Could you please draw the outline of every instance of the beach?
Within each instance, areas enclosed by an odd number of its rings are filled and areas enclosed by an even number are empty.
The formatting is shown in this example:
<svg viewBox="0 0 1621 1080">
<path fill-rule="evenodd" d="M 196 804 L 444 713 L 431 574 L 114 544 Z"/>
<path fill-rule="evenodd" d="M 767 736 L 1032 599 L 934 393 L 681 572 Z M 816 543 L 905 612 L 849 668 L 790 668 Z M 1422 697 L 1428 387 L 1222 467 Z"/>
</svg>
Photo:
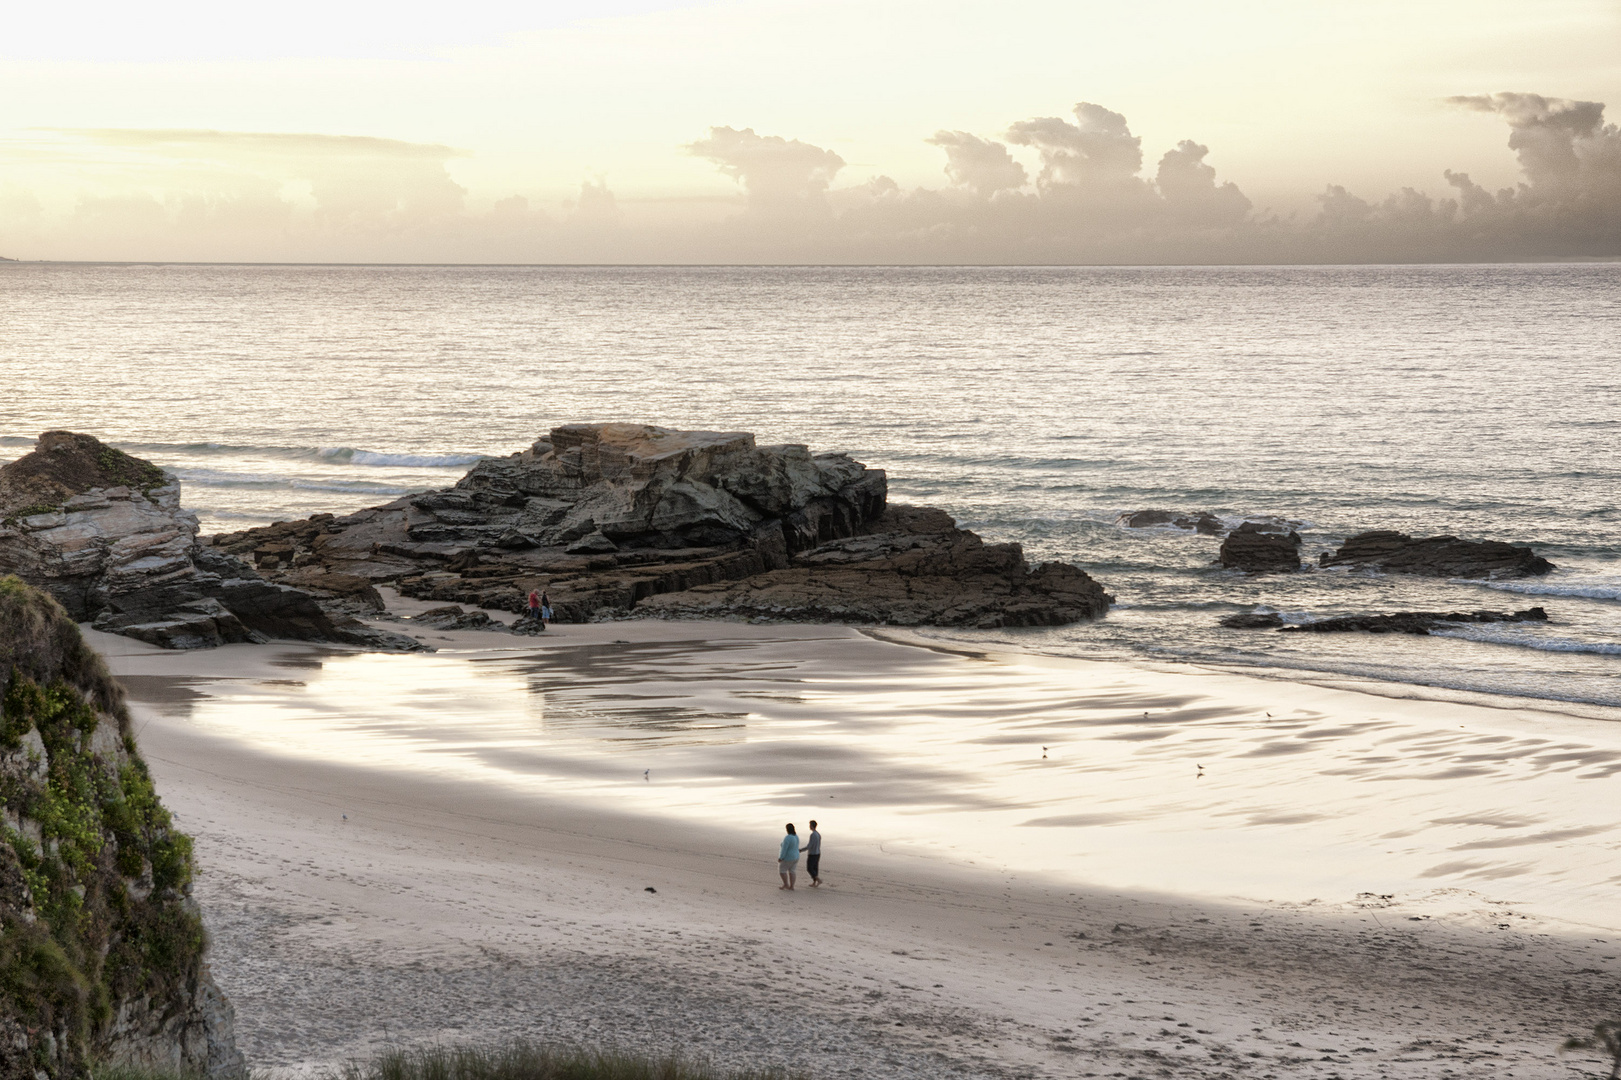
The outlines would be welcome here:
<svg viewBox="0 0 1621 1080">
<path fill-rule="evenodd" d="M 241 1045 L 253 1067 L 309 1070 L 389 1044 L 537 1037 L 680 1051 L 730 1066 L 782 1066 L 813 1076 L 1566 1076 L 1591 1065 L 1556 1048 L 1613 1011 L 1621 933 L 1613 904 L 1621 736 L 1612 721 L 1502 703 L 1429 700 L 1206 671 L 967 650 L 901 632 L 836 626 L 653 620 L 558 626 L 535 640 L 488 632 L 420 632 L 438 653 L 390 657 L 294 643 L 176 653 L 91 633 L 130 690 L 142 746 L 177 822 L 197 840 L 197 897 L 214 940 L 214 974 L 236 1005 Z M 779 891 L 773 858 L 783 822 L 815 818 L 824 834 L 824 888 Z"/>
</svg>

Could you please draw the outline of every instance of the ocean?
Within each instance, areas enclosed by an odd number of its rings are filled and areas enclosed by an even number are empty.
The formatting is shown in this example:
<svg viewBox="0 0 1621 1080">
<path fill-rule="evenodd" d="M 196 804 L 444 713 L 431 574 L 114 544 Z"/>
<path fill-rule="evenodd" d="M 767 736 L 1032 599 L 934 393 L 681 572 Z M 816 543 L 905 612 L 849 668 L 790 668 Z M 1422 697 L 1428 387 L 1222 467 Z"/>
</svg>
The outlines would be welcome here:
<svg viewBox="0 0 1621 1080">
<path fill-rule="evenodd" d="M 1621 699 L 1621 265 L 1169 268 L 388 267 L 0 264 L 0 460 L 25 454 L 43 429 L 81 430 L 176 471 L 207 532 L 358 508 L 454 482 L 480 456 L 518 451 L 559 422 L 618 420 L 755 432 L 760 440 L 842 450 L 889 472 L 892 500 L 938 505 L 990 540 L 1021 542 L 1031 557 L 1080 564 L 1119 598 L 1105 620 L 1062 629 L 941 634 L 1070 656 L 1207 665 L 1277 675 L 1534 698 L 1608 713 Z M 1213 566 L 1218 540 L 1172 529 L 1127 530 L 1116 519 L 1145 507 L 1296 521 L 1307 560 L 1372 527 L 1532 544 L 1558 567 L 1547 577 L 1494 583 L 1332 571 L 1249 577 Z M 1548 623 L 1473 626 L 1428 637 L 1284 634 L 1219 628 L 1220 615 L 1265 607 L 1296 623 L 1341 614 L 1518 607 L 1545 606 Z"/>
</svg>

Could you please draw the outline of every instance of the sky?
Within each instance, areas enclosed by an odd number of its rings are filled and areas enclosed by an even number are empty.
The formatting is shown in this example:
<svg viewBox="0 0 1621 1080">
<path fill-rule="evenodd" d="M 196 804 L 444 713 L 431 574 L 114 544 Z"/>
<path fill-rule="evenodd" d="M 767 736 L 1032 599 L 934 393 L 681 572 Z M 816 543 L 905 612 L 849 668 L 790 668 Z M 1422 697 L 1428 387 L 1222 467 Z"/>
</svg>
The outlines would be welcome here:
<svg viewBox="0 0 1621 1080">
<path fill-rule="evenodd" d="M 0 41 L 0 255 L 23 259 L 425 262 L 795 262 L 1100 263 L 1426 261 L 1621 257 L 1621 0 L 1362 0 L 1351 2 L 955 0 L 726 0 L 468 1 L 457 5 L 294 0 L 268 6 L 93 1 L 9 11 Z"/>
</svg>

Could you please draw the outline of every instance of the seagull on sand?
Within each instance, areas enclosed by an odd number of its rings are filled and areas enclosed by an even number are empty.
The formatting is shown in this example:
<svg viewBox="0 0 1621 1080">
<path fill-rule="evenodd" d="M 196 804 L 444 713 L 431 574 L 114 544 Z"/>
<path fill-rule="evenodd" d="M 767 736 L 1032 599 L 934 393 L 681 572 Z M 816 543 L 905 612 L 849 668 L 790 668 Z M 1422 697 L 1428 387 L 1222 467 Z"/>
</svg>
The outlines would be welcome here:
<svg viewBox="0 0 1621 1080">
<path fill-rule="evenodd" d="M 650 769 L 644 769 L 644 781 L 650 781 Z"/>
<path fill-rule="evenodd" d="M 1043 759 L 1047 759 L 1047 753 L 1048 747 L 1044 746 L 1042 747 L 1043 755 Z"/>
</svg>

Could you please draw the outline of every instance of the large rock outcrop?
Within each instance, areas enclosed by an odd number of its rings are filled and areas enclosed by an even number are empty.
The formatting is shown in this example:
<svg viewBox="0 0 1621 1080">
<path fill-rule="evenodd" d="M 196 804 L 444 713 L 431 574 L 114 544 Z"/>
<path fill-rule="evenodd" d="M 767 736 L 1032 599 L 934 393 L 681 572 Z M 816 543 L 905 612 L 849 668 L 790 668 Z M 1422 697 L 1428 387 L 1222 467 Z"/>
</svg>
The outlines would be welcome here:
<svg viewBox="0 0 1621 1080">
<path fill-rule="evenodd" d="M 196 516 L 180 508 L 180 482 L 157 466 L 108 446 L 87 435 L 56 431 L 43 433 L 33 452 L 0 468 L 0 573 L 11 573 L 52 594 L 75 621 L 93 621 L 95 627 L 171 648 L 190 648 L 281 638 L 338 642 L 390 649 L 421 647 L 409 638 L 368 628 L 357 620 L 325 611 L 314 596 L 288 585 L 268 582 L 242 560 L 198 545 Z"/>
<path fill-rule="evenodd" d="M 342 518 L 323 516 L 215 537 L 215 551 L 252 559 L 268 578 L 322 592 L 328 582 L 394 582 L 406 596 L 519 612 L 530 588 L 546 589 L 559 622 L 628 615 L 737 615 L 941 625 L 1055 625 L 1102 615 L 1111 601 L 1102 588 L 1074 566 L 1055 564 L 1031 570 L 1018 545 L 987 545 L 939 511 L 888 506 L 886 475 L 842 454 L 812 454 L 804 445 L 758 446 L 748 433 L 674 431 L 640 424 L 564 425 L 520 454 L 482 461 L 452 488 L 407 498 Z"/>
<path fill-rule="evenodd" d="M 1344 566 L 1366 568 L 1391 573 L 1444 577 L 1505 578 L 1543 575 L 1555 568 L 1552 563 L 1536 554 L 1530 547 L 1497 541 L 1466 541 L 1453 536 L 1440 536 L 1417 539 L 1394 530 L 1374 530 L 1352 536 L 1333 553 L 1325 552 L 1318 557 L 1322 567 Z"/>
<path fill-rule="evenodd" d="M 189 896 L 192 868 L 190 839 L 174 830 L 136 745 L 121 690 L 58 602 L 14 577 L 0 577 L 0 782 L 6 843 L 0 845 L 0 1080 L 83 1077 L 90 1063 L 124 1064 L 152 1072 L 224 1079 L 246 1076 L 243 1060 L 234 1044 L 234 1012 L 208 971 L 204 927 Z"/>
</svg>

